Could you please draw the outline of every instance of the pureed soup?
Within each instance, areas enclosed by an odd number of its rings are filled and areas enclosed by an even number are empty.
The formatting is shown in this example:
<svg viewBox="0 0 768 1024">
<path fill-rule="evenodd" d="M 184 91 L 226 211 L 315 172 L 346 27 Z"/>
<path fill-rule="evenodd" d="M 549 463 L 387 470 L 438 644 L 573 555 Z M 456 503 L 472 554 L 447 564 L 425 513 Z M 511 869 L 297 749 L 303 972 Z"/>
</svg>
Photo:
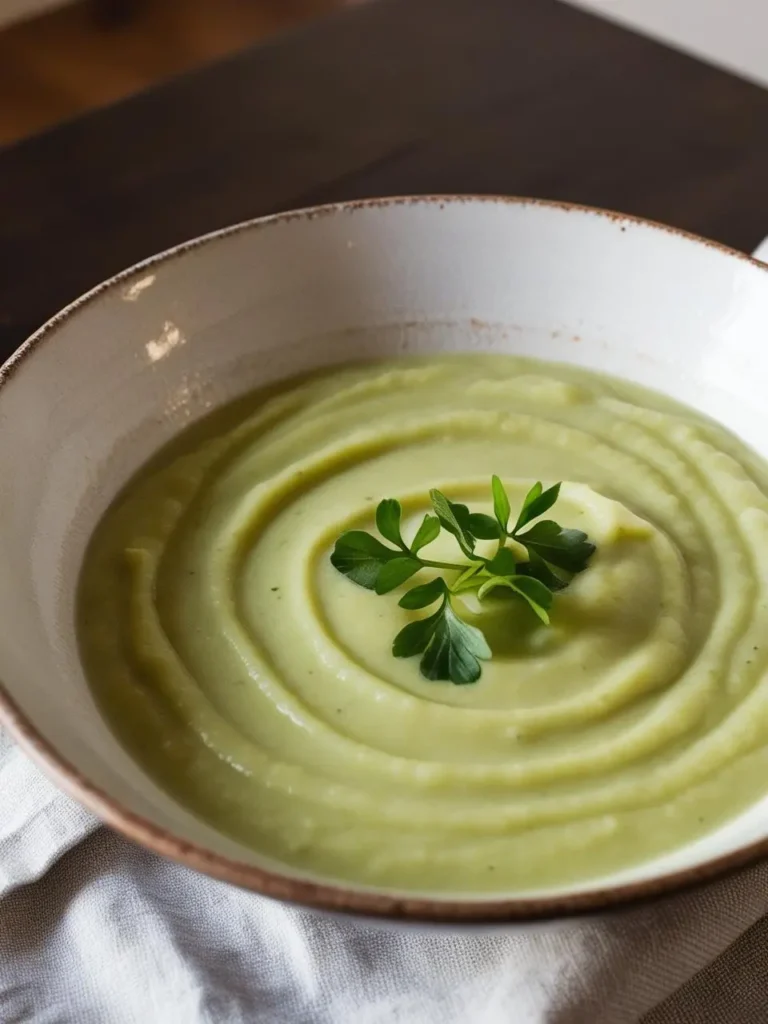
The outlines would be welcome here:
<svg viewBox="0 0 768 1024">
<path fill-rule="evenodd" d="M 733 436 L 690 410 L 620 381 L 583 371 L 504 356 L 470 355 L 338 368 L 240 401 L 185 432 L 132 480 L 99 523 L 85 558 L 79 594 L 79 635 L 84 666 L 103 712 L 121 741 L 164 788 L 208 822 L 263 854 L 320 876 L 403 890 L 470 893 L 511 892 L 581 881 L 636 863 L 705 834 L 766 792 L 768 773 L 768 468 Z M 555 591 L 548 609 L 501 585 L 481 599 L 476 587 L 448 596 L 451 613 L 473 642 L 457 654 L 446 628 L 424 655 L 424 626 L 412 627 L 410 656 L 393 657 L 393 641 L 405 627 L 439 613 L 446 595 L 423 607 L 401 608 L 403 595 L 437 578 L 454 587 L 460 570 L 426 567 L 383 595 L 355 582 L 330 561 L 335 543 L 349 530 L 371 534 L 370 553 L 393 545 L 376 530 L 376 510 L 382 498 L 397 498 L 403 509 L 398 525 L 393 503 L 379 525 L 399 528 L 407 549 L 431 508 L 430 489 L 494 521 L 491 476 L 498 475 L 511 508 L 510 531 L 533 484 L 563 482 L 555 505 L 524 529 L 551 520 L 589 540 L 581 572 L 553 571 L 568 587 Z M 444 528 L 417 555 L 442 565 L 469 564 L 504 545 L 489 537 L 462 551 L 458 537 Z M 527 551 L 517 540 L 508 542 L 513 566 Z M 534 553 L 538 573 L 554 569 Z"/>
</svg>

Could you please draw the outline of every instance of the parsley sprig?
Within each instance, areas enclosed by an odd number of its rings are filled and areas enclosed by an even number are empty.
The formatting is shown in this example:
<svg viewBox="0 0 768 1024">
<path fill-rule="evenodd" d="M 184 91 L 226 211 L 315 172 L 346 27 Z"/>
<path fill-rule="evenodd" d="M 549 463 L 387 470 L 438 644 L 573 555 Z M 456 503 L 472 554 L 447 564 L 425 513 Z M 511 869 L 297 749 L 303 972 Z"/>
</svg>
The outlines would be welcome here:
<svg viewBox="0 0 768 1024">
<path fill-rule="evenodd" d="M 334 567 L 353 582 L 380 595 L 393 591 L 422 569 L 433 569 L 452 574 L 451 582 L 439 575 L 406 591 L 398 604 L 406 610 L 419 610 L 440 603 L 436 611 L 405 626 L 394 639 L 392 650 L 395 657 L 421 656 L 420 671 L 428 680 L 448 680 L 458 685 L 476 682 L 481 674 L 481 661 L 491 658 L 492 652 L 481 630 L 461 619 L 452 600 L 461 593 L 474 592 L 480 601 L 493 593 L 521 600 L 545 624 L 549 624 L 549 613 L 555 593 L 567 587 L 573 575 L 583 571 L 596 548 L 582 531 L 563 527 L 551 519 L 540 519 L 559 500 L 560 482 L 545 490 L 539 481 L 529 490 L 514 524 L 510 527 L 511 505 L 499 476 L 492 476 L 493 516 L 471 512 L 466 505 L 452 502 L 437 489 L 429 491 L 433 514 L 426 515 L 409 545 L 401 535 L 402 505 L 392 497 L 382 500 L 376 508 L 376 528 L 388 545 L 366 531 L 348 530 L 337 540 L 330 559 Z M 435 540 L 443 529 L 454 537 L 465 561 L 449 562 L 428 559 L 420 552 Z M 497 549 L 489 558 L 477 553 L 477 541 L 497 541 Z"/>
</svg>

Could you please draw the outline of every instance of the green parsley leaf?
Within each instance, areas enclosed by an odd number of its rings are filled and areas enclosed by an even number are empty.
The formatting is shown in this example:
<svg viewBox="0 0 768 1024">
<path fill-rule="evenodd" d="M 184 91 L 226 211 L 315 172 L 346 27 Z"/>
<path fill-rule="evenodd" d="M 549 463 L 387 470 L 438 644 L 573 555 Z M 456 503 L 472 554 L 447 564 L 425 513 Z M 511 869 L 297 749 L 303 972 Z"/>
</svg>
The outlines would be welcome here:
<svg viewBox="0 0 768 1024">
<path fill-rule="evenodd" d="M 534 611 L 545 624 L 549 624 L 549 617 L 547 613 L 551 607 L 553 600 L 553 595 L 547 587 L 536 579 L 524 576 L 516 576 L 512 578 L 513 589 L 525 599 Z"/>
<path fill-rule="evenodd" d="M 533 551 L 528 551 L 530 561 L 518 563 L 517 568 L 517 573 L 529 576 L 539 580 L 551 591 L 555 592 L 568 588 L 568 581 L 555 574 L 549 566 Z"/>
<path fill-rule="evenodd" d="M 405 547 L 400 533 L 401 505 L 396 499 L 386 498 L 379 503 L 376 510 L 376 525 L 379 532 L 383 537 L 401 548 Z"/>
<path fill-rule="evenodd" d="M 433 508 L 442 527 L 455 536 L 464 553 L 469 557 L 473 557 L 475 542 L 470 529 L 469 520 L 470 514 L 466 505 L 451 502 L 438 490 L 434 489 L 429 492 Z"/>
<path fill-rule="evenodd" d="M 441 529 L 439 519 L 435 516 L 425 515 L 423 520 L 411 544 L 410 549 L 414 554 L 437 538 Z"/>
<path fill-rule="evenodd" d="M 517 571 L 517 562 L 513 553 L 509 548 L 501 548 L 496 554 L 488 563 L 486 567 L 489 573 L 499 576 L 505 576 L 514 575 Z"/>
<path fill-rule="evenodd" d="M 515 537 L 517 541 L 550 565 L 574 573 L 582 572 L 586 567 L 589 559 L 595 550 L 595 545 L 588 541 L 587 535 L 580 530 L 564 528 L 552 520 L 544 520 L 537 523 L 525 533 Z"/>
<path fill-rule="evenodd" d="M 436 623 L 442 612 L 442 608 L 430 616 L 410 623 L 399 632 L 393 641 L 392 652 L 395 657 L 402 658 L 411 657 L 424 651 L 433 634 Z"/>
<path fill-rule="evenodd" d="M 479 678 L 481 671 L 480 660 L 491 658 L 491 651 L 481 631 L 461 620 L 454 612 L 448 598 L 444 597 L 443 603 L 436 613 L 424 619 L 408 624 L 397 636 L 393 644 L 393 654 L 397 657 L 409 657 L 424 652 L 419 666 L 422 675 L 429 680 L 449 680 L 458 686 L 474 682 Z"/>
<path fill-rule="evenodd" d="M 558 499 L 561 483 L 557 484 L 542 492 L 542 484 L 538 481 L 526 495 L 521 511 L 513 531 L 513 536 L 524 526 L 550 509 Z"/>
<path fill-rule="evenodd" d="M 337 541 L 331 556 L 331 562 L 336 569 L 357 584 L 367 589 L 373 590 L 382 567 L 391 560 L 400 556 L 400 552 L 394 550 L 381 543 L 378 539 L 363 531 L 355 530 L 344 533 Z"/>
<path fill-rule="evenodd" d="M 495 576 L 485 582 L 478 590 L 478 597 L 482 599 L 495 588 L 507 588 L 522 597 L 544 624 L 549 624 L 548 611 L 552 603 L 553 595 L 549 589 L 537 579 L 523 575 L 507 577 Z"/>
<path fill-rule="evenodd" d="M 477 539 L 488 540 L 494 540 L 498 539 L 501 533 L 499 525 L 496 520 L 492 517 L 482 513 L 470 513 L 468 521 L 470 533 Z"/>
<path fill-rule="evenodd" d="M 420 663 L 421 675 L 430 680 L 449 680 L 456 685 L 463 685 L 477 681 L 481 673 L 480 661 L 490 659 L 492 653 L 482 632 L 459 618 L 452 609 L 450 602 L 446 600 L 437 619 L 431 636 Z"/>
<path fill-rule="evenodd" d="M 494 590 L 502 587 L 512 589 L 511 577 L 499 576 L 492 576 L 483 581 L 477 592 L 477 596 L 481 600 Z"/>
<path fill-rule="evenodd" d="M 494 509 L 494 513 L 501 528 L 501 533 L 506 534 L 511 510 L 509 500 L 502 482 L 498 476 L 494 475 L 492 478 L 492 490 Z"/>
<path fill-rule="evenodd" d="M 512 532 L 513 536 L 528 520 L 526 514 L 528 509 L 533 502 L 537 500 L 542 493 L 543 487 L 541 482 L 536 482 L 530 489 L 525 497 L 517 520 Z"/>
<path fill-rule="evenodd" d="M 420 561 L 408 556 L 398 556 L 386 562 L 380 569 L 377 576 L 374 589 L 377 594 L 382 595 L 387 593 L 399 586 L 421 569 L 422 565 Z"/>
<path fill-rule="evenodd" d="M 446 593 L 447 587 L 442 577 L 437 577 L 427 583 L 417 586 L 406 592 L 399 602 L 400 607 L 411 610 L 420 609 L 432 604 Z"/>
</svg>

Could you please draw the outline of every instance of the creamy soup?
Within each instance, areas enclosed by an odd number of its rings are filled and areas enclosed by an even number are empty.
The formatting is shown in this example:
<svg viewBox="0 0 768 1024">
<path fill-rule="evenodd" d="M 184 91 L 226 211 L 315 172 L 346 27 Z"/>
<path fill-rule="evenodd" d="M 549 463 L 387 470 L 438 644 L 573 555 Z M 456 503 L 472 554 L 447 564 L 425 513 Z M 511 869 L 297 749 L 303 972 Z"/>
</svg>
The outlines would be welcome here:
<svg viewBox="0 0 768 1024">
<path fill-rule="evenodd" d="M 247 397 L 181 435 L 128 484 L 96 529 L 82 568 L 78 631 L 86 671 L 103 713 L 122 742 L 160 785 L 202 818 L 260 853 L 318 876 L 401 890 L 455 893 L 514 892 L 589 879 L 668 851 L 716 827 L 768 789 L 768 468 L 732 435 L 686 408 L 625 383 L 583 371 L 503 356 L 470 355 L 343 367 Z M 405 591 L 435 575 L 424 570 L 384 597 L 358 586 L 335 569 L 329 560 L 336 539 L 349 528 L 375 531 L 375 507 L 384 496 L 400 499 L 405 539 L 411 539 L 429 506 L 430 487 L 490 515 L 492 474 L 502 478 L 515 510 L 534 481 L 564 482 L 554 516 L 562 525 L 585 531 L 597 548 L 588 565 L 553 601 L 548 626 L 522 601 L 455 599 L 464 619 L 482 629 L 492 653 L 477 681 L 466 686 L 423 678 L 417 658 L 393 658 L 392 641 L 399 630 L 432 610 L 405 611 L 397 602 Z M 444 531 L 423 553 L 436 560 L 459 555 L 455 539 Z"/>
</svg>

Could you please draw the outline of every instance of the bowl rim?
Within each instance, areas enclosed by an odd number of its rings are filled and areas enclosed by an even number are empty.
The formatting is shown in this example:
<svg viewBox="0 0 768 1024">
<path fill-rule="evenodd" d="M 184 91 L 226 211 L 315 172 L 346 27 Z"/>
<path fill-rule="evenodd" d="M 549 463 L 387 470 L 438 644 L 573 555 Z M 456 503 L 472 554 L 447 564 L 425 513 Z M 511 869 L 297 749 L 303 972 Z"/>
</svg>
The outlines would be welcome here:
<svg viewBox="0 0 768 1024">
<path fill-rule="evenodd" d="M 152 852 L 213 877 L 275 899 L 327 911 L 394 920 L 439 924 L 524 924 L 601 913 L 660 897 L 715 879 L 768 856 L 768 836 L 697 865 L 668 872 L 640 881 L 611 886 L 599 881 L 576 892 L 542 896 L 498 896 L 456 899 L 347 888 L 343 881 L 313 882 L 237 860 L 186 840 L 130 810 L 88 778 L 57 751 L 20 708 L 0 680 L 0 724 L 60 788 L 118 832 Z M 419 194 L 335 202 L 253 218 L 187 240 L 124 269 L 75 299 L 26 339 L 0 367 L 0 390 L 8 383 L 17 368 L 69 318 L 90 302 L 144 270 L 176 258 L 197 247 L 243 232 L 300 219 L 307 220 L 366 208 L 429 204 L 440 208 L 462 204 L 510 204 L 594 215 L 624 225 L 633 224 L 676 236 L 720 252 L 768 273 L 768 265 L 745 253 L 699 235 L 646 218 L 576 203 L 519 196 L 471 194 Z"/>
</svg>

